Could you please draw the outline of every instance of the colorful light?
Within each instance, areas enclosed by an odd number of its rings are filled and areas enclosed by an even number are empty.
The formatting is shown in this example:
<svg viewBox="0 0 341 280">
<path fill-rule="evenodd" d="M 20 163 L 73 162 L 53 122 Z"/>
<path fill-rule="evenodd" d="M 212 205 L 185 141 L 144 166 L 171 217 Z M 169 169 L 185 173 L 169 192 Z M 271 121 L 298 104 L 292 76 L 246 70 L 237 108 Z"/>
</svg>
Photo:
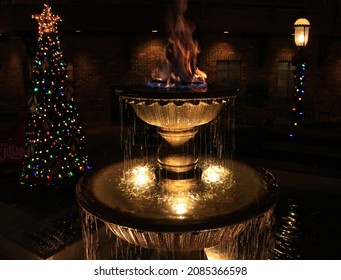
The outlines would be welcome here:
<svg viewBox="0 0 341 280">
<path fill-rule="evenodd" d="M 64 91 L 66 87 L 67 80 L 64 61 L 58 34 L 57 23 L 61 20 L 60 17 L 51 13 L 51 8 L 45 4 L 43 12 L 39 15 L 32 16 L 38 21 L 38 45 L 37 52 L 33 66 L 32 77 L 32 96 L 29 100 L 29 105 L 31 109 L 31 114 L 28 124 L 26 134 L 26 153 L 23 162 L 23 167 L 21 175 L 21 184 L 31 188 L 42 188 L 55 190 L 61 188 L 72 186 L 73 187 L 80 177 L 92 167 L 84 145 L 85 138 L 81 128 L 77 121 L 79 116 L 74 102 L 72 97 L 66 95 Z"/>
<path fill-rule="evenodd" d="M 294 72 L 294 93 L 293 95 L 294 99 L 294 103 L 292 107 L 293 119 L 293 125 L 294 127 L 298 127 L 301 123 L 304 115 L 304 105 L 303 98 L 305 94 L 305 89 L 304 85 L 305 79 L 306 64 L 303 59 L 303 56 L 300 56 L 300 61 L 297 62 L 295 71 Z M 290 133 L 289 136 L 291 139 L 294 135 L 294 133 Z"/>
</svg>

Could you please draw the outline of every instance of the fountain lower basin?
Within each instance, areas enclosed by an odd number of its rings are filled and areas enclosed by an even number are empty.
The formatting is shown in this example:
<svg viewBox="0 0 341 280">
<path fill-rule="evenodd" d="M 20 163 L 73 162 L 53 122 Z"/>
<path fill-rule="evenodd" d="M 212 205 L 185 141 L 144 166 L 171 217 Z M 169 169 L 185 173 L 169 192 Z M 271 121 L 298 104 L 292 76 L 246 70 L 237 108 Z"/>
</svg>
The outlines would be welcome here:
<svg viewBox="0 0 341 280">
<path fill-rule="evenodd" d="M 83 209 L 104 222 L 114 234 L 132 244 L 145 248 L 171 252 L 182 251 L 195 251 L 225 243 L 235 235 L 240 233 L 246 228 L 249 221 L 255 219 L 261 219 L 274 205 L 277 199 L 278 190 L 276 181 L 270 173 L 263 170 L 256 170 L 245 164 L 235 161 L 231 166 L 230 175 L 215 183 L 202 181 L 195 190 L 182 192 L 166 192 L 158 186 L 156 181 L 150 182 L 149 186 L 125 185 L 123 162 L 109 166 L 95 173 L 86 175 L 77 185 L 76 193 L 78 202 Z M 116 175 L 122 173 L 122 178 Z"/>
</svg>

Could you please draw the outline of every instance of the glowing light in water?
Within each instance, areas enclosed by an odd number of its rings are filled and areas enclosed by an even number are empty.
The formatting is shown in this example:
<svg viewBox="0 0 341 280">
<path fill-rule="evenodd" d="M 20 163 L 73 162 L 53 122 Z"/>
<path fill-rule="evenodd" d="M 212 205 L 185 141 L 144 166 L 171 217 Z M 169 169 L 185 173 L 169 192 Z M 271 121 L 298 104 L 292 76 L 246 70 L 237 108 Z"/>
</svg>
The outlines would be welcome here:
<svg viewBox="0 0 341 280">
<path fill-rule="evenodd" d="M 142 165 L 138 165 L 128 171 L 127 172 L 127 185 L 132 186 L 138 189 L 146 187 L 151 186 L 154 184 L 155 179 L 155 175 L 152 168 L 150 166 L 146 165 L 140 166 Z"/>
<path fill-rule="evenodd" d="M 187 211 L 187 205 L 186 207 L 185 199 L 183 198 L 179 198 L 174 202 L 173 206 L 173 210 L 177 213 L 175 214 L 181 215 L 185 214 Z"/>
<path fill-rule="evenodd" d="M 196 204 L 196 198 L 189 193 L 187 192 L 181 192 L 173 193 L 175 192 L 170 192 L 168 198 L 168 204 L 170 208 L 170 211 L 179 219 L 184 219 L 186 215 L 192 212 Z"/>
<path fill-rule="evenodd" d="M 206 183 L 210 184 L 211 183 L 220 183 L 228 176 L 230 172 L 228 170 L 221 166 L 215 165 L 209 165 L 208 167 L 203 170 L 202 176 L 202 180 Z"/>
</svg>

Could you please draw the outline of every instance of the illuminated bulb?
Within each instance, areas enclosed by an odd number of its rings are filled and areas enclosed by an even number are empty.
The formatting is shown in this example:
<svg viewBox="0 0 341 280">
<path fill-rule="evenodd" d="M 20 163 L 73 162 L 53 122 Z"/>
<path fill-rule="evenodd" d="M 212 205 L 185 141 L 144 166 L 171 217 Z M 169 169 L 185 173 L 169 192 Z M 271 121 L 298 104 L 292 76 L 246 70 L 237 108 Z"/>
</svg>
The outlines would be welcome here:
<svg viewBox="0 0 341 280">
<path fill-rule="evenodd" d="M 128 185 L 132 185 L 136 187 L 144 187 L 150 185 L 154 182 L 155 178 L 155 175 L 152 169 L 147 166 L 137 166 L 127 172 L 127 181 Z"/>
<path fill-rule="evenodd" d="M 216 183 L 222 181 L 227 174 L 228 176 L 228 171 L 224 168 L 221 166 L 213 165 L 211 165 L 209 166 L 203 170 L 202 176 L 202 180 L 207 183 Z"/>
<path fill-rule="evenodd" d="M 187 212 L 186 209 L 186 205 L 182 203 L 178 203 L 180 204 L 175 205 L 175 209 L 174 209 L 176 213 L 176 214 L 181 215 L 185 214 Z"/>
<path fill-rule="evenodd" d="M 38 21 L 39 27 L 39 34 L 57 32 L 57 22 L 61 20 L 59 16 L 57 15 L 53 15 L 51 12 L 51 8 L 46 4 L 44 4 L 45 7 L 41 15 L 34 15 L 31 17 L 35 19 Z"/>
<path fill-rule="evenodd" d="M 305 38 L 304 33 L 301 33 L 298 38 L 298 42 L 300 43 L 301 46 L 304 42 Z"/>
<path fill-rule="evenodd" d="M 174 211 L 177 215 L 182 215 L 186 213 L 187 211 L 187 207 L 185 201 L 185 199 L 183 198 L 177 198 L 172 207 Z"/>
</svg>

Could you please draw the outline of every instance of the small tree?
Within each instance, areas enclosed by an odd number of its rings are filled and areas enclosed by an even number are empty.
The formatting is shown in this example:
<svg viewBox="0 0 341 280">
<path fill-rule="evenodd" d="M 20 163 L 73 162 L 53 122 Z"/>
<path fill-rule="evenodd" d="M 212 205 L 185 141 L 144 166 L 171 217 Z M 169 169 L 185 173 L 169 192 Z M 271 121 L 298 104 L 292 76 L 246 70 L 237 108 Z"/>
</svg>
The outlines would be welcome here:
<svg viewBox="0 0 341 280">
<path fill-rule="evenodd" d="M 66 65 L 61 48 L 57 27 L 60 17 L 51 13 L 51 9 L 46 3 L 43 12 L 39 15 L 32 16 L 38 21 L 38 48 L 33 67 L 32 78 L 32 95 L 28 102 L 31 114 L 27 124 L 25 149 L 26 149 L 21 176 L 21 184 L 31 188 L 48 189 L 57 189 L 74 186 L 80 176 L 91 168 L 87 152 L 84 145 L 85 137 L 80 124 L 79 115 L 73 98 L 71 89 L 67 83 L 67 76 Z"/>
</svg>

